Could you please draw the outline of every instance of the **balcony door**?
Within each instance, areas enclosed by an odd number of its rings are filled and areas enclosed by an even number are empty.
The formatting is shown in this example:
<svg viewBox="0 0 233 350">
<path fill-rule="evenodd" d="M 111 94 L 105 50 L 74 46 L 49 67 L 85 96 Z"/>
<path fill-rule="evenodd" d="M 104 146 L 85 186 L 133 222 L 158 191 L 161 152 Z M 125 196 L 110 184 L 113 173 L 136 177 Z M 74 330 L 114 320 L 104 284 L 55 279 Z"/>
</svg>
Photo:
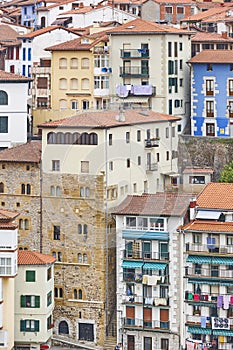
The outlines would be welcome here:
<svg viewBox="0 0 233 350">
<path fill-rule="evenodd" d="M 152 350 L 152 338 L 150 337 L 144 337 L 144 350 Z"/>
<path fill-rule="evenodd" d="M 133 335 L 127 335 L 127 350 L 135 350 L 135 339 Z"/>
<path fill-rule="evenodd" d="M 206 126 L 206 136 L 215 136 L 215 124 L 213 123 L 207 123 Z"/>
<path fill-rule="evenodd" d="M 164 259 L 167 260 L 168 258 L 168 244 L 166 243 L 160 243 L 159 247 L 160 259 Z"/>
<path fill-rule="evenodd" d="M 143 242 L 143 255 L 145 259 L 150 259 L 151 257 L 151 242 Z"/>
</svg>

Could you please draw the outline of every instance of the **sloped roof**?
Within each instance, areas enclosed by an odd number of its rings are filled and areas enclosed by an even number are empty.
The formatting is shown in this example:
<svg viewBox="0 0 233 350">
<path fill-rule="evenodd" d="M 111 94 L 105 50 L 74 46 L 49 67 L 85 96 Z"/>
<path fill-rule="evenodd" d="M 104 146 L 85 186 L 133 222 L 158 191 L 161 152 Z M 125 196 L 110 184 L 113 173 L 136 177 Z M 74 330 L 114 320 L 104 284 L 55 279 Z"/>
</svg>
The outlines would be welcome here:
<svg viewBox="0 0 233 350">
<path fill-rule="evenodd" d="M 129 125 L 156 122 L 177 121 L 181 119 L 180 117 L 176 117 L 169 115 L 151 111 L 151 110 L 146 111 L 146 113 L 139 110 L 125 110 L 123 113 L 126 121 L 119 121 L 115 119 L 119 115 L 119 111 L 103 111 L 82 113 L 69 118 L 48 122 L 38 126 L 44 128 L 54 128 L 58 127 L 63 128 L 83 127 L 98 128 L 119 127 Z"/>
<path fill-rule="evenodd" d="M 191 31 L 175 28 L 174 27 L 156 23 L 151 21 L 148 21 L 138 18 L 137 19 L 127 22 L 116 28 L 111 29 L 107 30 L 107 34 L 145 34 L 143 33 L 152 34 L 163 34 L 167 33 L 172 34 L 187 34 L 191 35 L 192 33 Z"/>
<path fill-rule="evenodd" d="M 0 162 L 16 162 L 35 163 L 39 163 L 41 158 L 41 141 L 31 141 L 31 142 L 14 147 L 10 148 L 0 151 Z"/>
<path fill-rule="evenodd" d="M 18 36 L 18 33 L 13 29 L 10 26 L 6 25 L 2 25 L 1 23 L 0 28 L 0 41 L 16 41 Z"/>
<path fill-rule="evenodd" d="M 210 183 L 206 185 L 206 186 L 197 197 L 197 204 L 199 208 L 213 209 L 228 210 L 233 210 L 233 183 Z"/>
<path fill-rule="evenodd" d="M 202 11 L 194 15 L 190 16 L 186 18 L 181 19 L 181 22 L 194 22 L 201 21 L 213 16 L 227 11 L 232 5 L 230 2 L 229 5 L 226 3 L 225 2 L 223 7 L 221 4 L 216 4 L 216 6 L 205 11 Z"/>
<path fill-rule="evenodd" d="M 192 42 L 209 42 L 207 43 L 214 42 L 233 42 L 233 38 L 227 36 L 226 39 L 223 35 L 215 33 L 201 32 L 196 32 L 196 33 L 191 39 Z"/>
<path fill-rule="evenodd" d="M 214 172 L 212 168 L 186 168 L 183 170 L 183 174 L 187 174 L 185 173 L 189 174 L 196 173 L 201 174 L 199 173 L 206 174 L 210 174 L 210 173 L 212 174 Z"/>
<path fill-rule="evenodd" d="M 50 26 L 43 28 L 37 30 L 26 34 L 20 35 L 19 38 L 28 38 L 28 39 L 36 37 L 44 34 L 58 29 L 60 30 L 64 30 L 68 32 L 71 32 L 75 34 L 75 32 L 74 31 L 69 29 L 70 28 L 65 28 L 61 26 L 51 25 L 53 26 Z"/>
<path fill-rule="evenodd" d="M 191 63 L 233 63 L 233 50 L 202 50 L 202 51 L 193 57 L 187 62 Z"/>
<path fill-rule="evenodd" d="M 30 78 L 12 73 L 6 72 L 2 70 L 0 70 L 0 83 L 4 82 L 8 82 L 21 83 L 32 81 L 32 79 Z"/>
<path fill-rule="evenodd" d="M 45 254 L 40 253 L 35 251 L 23 250 L 19 250 L 18 253 L 18 265 L 45 265 L 52 264 L 54 263 L 56 259 L 52 256 Z"/>
<path fill-rule="evenodd" d="M 196 221 L 192 221 L 186 225 L 181 228 L 186 231 L 209 232 L 218 232 L 218 233 L 222 232 L 224 233 L 233 232 L 233 222 L 222 222 L 214 221 L 194 220 Z"/>
<path fill-rule="evenodd" d="M 187 210 L 189 206 L 190 200 L 192 198 L 191 194 L 184 194 L 170 193 L 164 192 L 166 193 L 146 194 L 140 195 L 129 195 L 118 207 L 111 209 L 112 213 L 119 215 L 137 215 L 170 216 L 180 216 L 184 215 Z"/>
<path fill-rule="evenodd" d="M 0 222 L 3 221 L 10 221 L 15 219 L 19 214 L 18 212 L 13 211 L 5 209 L 0 209 Z"/>
</svg>

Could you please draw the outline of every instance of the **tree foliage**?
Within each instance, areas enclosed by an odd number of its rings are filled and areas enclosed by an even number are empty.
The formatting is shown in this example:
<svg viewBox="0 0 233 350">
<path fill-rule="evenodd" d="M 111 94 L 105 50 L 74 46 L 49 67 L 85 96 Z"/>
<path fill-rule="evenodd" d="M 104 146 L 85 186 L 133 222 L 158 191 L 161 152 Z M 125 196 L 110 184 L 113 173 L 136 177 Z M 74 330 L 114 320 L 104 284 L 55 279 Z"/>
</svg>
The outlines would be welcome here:
<svg viewBox="0 0 233 350">
<path fill-rule="evenodd" d="M 233 161 L 229 162 L 231 163 L 225 165 L 222 172 L 220 177 L 218 181 L 220 182 L 229 183 L 233 183 Z"/>
</svg>

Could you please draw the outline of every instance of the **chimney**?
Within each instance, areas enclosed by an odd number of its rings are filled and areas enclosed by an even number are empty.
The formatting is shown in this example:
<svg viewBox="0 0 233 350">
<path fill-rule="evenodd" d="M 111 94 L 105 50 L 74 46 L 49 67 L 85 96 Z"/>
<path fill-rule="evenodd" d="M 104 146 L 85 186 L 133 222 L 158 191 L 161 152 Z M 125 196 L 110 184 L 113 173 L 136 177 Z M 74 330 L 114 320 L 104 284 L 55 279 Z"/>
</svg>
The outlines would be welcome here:
<svg viewBox="0 0 233 350">
<path fill-rule="evenodd" d="M 189 207 L 190 209 L 190 220 L 194 220 L 196 211 L 196 198 L 192 198 L 190 201 Z"/>
<path fill-rule="evenodd" d="M 220 34 L 222 34 L 222 38 L 227 39 L 228 37 L 228 35 L 226 31 L 224 31 Z"/>
</svg>

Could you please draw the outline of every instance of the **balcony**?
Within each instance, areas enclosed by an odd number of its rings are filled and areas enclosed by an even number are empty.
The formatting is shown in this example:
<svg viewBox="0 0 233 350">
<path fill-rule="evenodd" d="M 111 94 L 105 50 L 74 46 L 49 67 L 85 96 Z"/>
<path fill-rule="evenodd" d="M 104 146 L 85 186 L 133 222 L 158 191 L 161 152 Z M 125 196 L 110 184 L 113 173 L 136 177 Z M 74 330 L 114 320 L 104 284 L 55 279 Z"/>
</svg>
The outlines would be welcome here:
<svg viewBox="0 0 233 350">
<path fill-rule="evenodd" d="M 121 58 L 149 58 L 149 50 L 147 49 L 130 49 L 126 50 L 122 49 L 121 52 Z"/>
<path fill-rule="evenodd" d="M 127 259 L 142 259 L 147 260 L 145 259 L 156 260 L 160 260 L 158 261 L 165 260 L 169 260 L 169 252 L 145 252 L 141 250 L 124 250 L 123 253 L 123 257 Z"/>
<path fill-rule="evenodd" d="M 123 66 L 125 67 L 120 67 L 120 77 L 136 78 L 140 78 L 143 77 L 148 78 L 149 76 L 149 67 L 133 66 Z"/>
<path fill-rule="evenodd" d="M 144 297 L 143 299 L 143 296 L 132 295 L 128 296 L 129 295 L 123 295 L 122 298 L 122 303 L 125 304 L 137 304 L 142 305 L 161 306 L 169 306 L 169 298 L 150 297 Z"/>
<path fill-rule="evenodd" d="M 198 278 L 212 278 L 210 279 L 219 278 L 232 279 L 233 277 L 233 270 L 229 270 L 221 268 L 217 269 L 216 269 L 214 265 L 212 268 L 196 268 L 186 267 L 185 270 L 185 275 L 190 277 L 190 276 Z M 208 282 L 205 283 L 208 284 Z"/>
<path fill-rule="evenodd" d="M 205 253 L 210 253 L 215 255 L 219 255 L 232 254 L 233 256 L 233 246 L 226 246 L 228 245 L 221 246 L 217 246 L 217 245 L 213 248 L 210 247 L 210 245 L 204 244 L 187 243 L 186 246 L 186 252 L 190 252 Z"/>
<path fill-rule="evenodd" d="M 143 279 L 143 274 L 139 272 L 128 272 L 124 271 L 123 274 L 123 282 L 129 282 L 142 283 Z M 150 277 L 153 277 L 157 279 L 157 284 L 161 284 L 165 283 L 165 284 L 169 283 L 169 279 L 168 276 L 164 275 L 158 276 L 160 275 L 154 275 Z"/>
<path fill-rule="evenodd" d="M 158 171 L 158 163 L 147 163 L 146 166 L 146 172 L 151 172 Z"/>
<path fill-rule="evenodd" d="M 109 46 L 95 46 L 94 49 L 94 54 L 104 54 L 109 53 Z"/>
<path fill-rule="evenodd" d="M 149 139 L 145 139 L 145 148 L 150 148 L 157 147 L 159 146 L 159 142 L 160 138 L 153 138 Z"/>
<path fill-rule="evenodd" d="M 210 303 L 211 304 L 216 305 L 217 301 L 218 294 L 216 294 L 200 293 L 200 294 L 187 291 L 185 293 L 185 301 L 188 301 L 189 303 L 194 302 L 203 302 L 203 305 L 204 307 L 206 303 L 208 307 Z"/>
<path fill-rule="evenodd" d="M 162 329 L 164 330 L 168 330 L 170 326 L 170 322 L 168 321 L 147 320 L 145 320 L 134 318 L 136 319 L 130 318 L 126 318 L 125 316 L 124 321 L 124 327 L 126 328 L 131 327 L 136 328 L 134 327 L 141 328 L 145 328 L 149 329 L 158 330 Z"/>
</svg>

